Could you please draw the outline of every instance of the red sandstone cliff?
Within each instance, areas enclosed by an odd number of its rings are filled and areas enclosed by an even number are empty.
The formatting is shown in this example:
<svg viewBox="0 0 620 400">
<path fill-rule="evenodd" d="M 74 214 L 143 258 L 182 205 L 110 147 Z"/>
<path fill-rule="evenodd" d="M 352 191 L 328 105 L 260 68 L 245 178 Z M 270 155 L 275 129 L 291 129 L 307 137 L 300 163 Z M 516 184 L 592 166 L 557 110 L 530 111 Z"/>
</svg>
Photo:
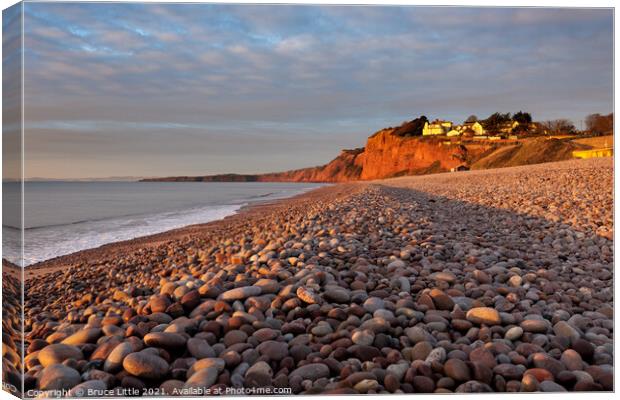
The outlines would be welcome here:
<svg viewBox="0 0 620 400">
<path fill-rule="evenodd" d="M 363 156 L 363 164 L 360 179 L 364 180 L 384 178 L 405 175 L 411 175 L 447 171 L 454 167 L 465 163 L 468 158 L 475 156 L 481 151 L 487 150 L 491 147 L 478 145 L 468 146 L 450 143 L 444 138 L 397 136 L 393 134 L 394 129 L 385 129 L 376 133 L 368 139 Z"/>
<path fill-rule="evenodd" d="M 282 172 L 248 175 L 230 174 L 190 177 L 175 177 L 148 179 L 144 181 L 260 182 L 338 182 L 379 179 L 405 175 L 415 175 L 449 171 L 450 169 L 463 164 L 476 168 L 509 166 L 544 162 L 570 158 L 573 147 L 569 142 L 549 140 L 543 138 L 526 140 L 522 143 L 511 142 L 509 143 L 469 141 L 452 141 L 445 137 L 433 137 L 411 136 L 415 126 L 410 121 L 397 128 L 388 128 L 379 131 L 367 139 L 366 147 L 352 150 L 344 150 L 333 160 L 326 165 Z"/>
<path fill-rule="evenodd" d="M 257 175 L 257 181 L 261 181 L 265 182 L 269 181 L 273 182 L 282 181 L 305 182 L 342 182 L 355 180 L 359 180 L 362 172 L 364 155 L 365 153 L 363 148 L 349 150 L 342 150 L 340 154 L 333 160 L 326 165 L 283 172 L 263 174 Z"/>
<path fill-rule="evenodd" d="M 352 150 L 344 150 L 333 160 L 325 165 L 282 172 L 250 175 L 229 174 L 193 177 L 174 177 L 149 179 L 145 181 L 193 181 L 216 182 L 247 182 L 251 181 L 266 182 L 342 182 L 346 181 L 378 179 L 403 175 L 419 174 L 448 171 L 453 167 L 463 164 L 468 158 L 477 156 L 491 148 L 487 145 L 471 145 L 447 144 L 446 139 L 423 137 L 399 136 L 394 134 L 395 129 L 390 128 L 379 131 L 368 138 L 366 147 Z"/>
</svg>

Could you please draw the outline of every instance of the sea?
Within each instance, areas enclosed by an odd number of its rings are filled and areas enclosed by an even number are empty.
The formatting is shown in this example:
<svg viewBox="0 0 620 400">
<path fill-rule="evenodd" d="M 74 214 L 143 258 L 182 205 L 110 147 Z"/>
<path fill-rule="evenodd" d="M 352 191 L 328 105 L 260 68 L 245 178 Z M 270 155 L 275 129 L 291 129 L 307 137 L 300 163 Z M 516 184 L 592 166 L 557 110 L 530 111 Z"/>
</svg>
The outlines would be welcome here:
<svg viewBox="0 0 620 400">
<path fill-rule="evenodd" d="M 20 218 L 19 207 L 10 207 L 20 203 L 20 183 L 3 183 L 3 257 L 18 265 L 28 266 L 44 260 L 111 243 L 163 232 L 181 227 L 218 220 L 237 212 L 246 205 L 291 197 L 323 185 L 310 183 L 208 182 L 26 182 L 24 190 L 24 260 L 20 263 Z"/>
</svg>

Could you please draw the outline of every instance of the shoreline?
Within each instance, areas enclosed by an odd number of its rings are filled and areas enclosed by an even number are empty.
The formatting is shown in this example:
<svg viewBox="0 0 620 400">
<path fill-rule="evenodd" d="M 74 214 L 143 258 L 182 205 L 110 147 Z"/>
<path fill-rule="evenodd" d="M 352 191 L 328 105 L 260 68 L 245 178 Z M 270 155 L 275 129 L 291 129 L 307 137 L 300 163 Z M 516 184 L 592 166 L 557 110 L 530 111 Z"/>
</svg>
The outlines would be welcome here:
<svg viewBox="0 0 620 400">
<path fill-rule="evenodd" d="M 271 200 L 257 200 L 242 206 L 234 213 L 223 218 L 203 223 L 194 224 L 157 233 L 109 243 L 93 248 L 81 250 L 28 265 L 24 267 L 24 273 L 25 281 L 33 277 L 47 274 L 76 264 L 87 263 L 93 259 L 110 259 L 143 248 L 151 248 L 166 244 L 173 241 L 187 238 L 192 235 L 199 236 L 208 234 L 214 230 L 225 229 L 227 225 L 243 223 L 248 218 L 256 218 L 261 213 L 269 213 L 291 205 L 295 205 L 308 201 L 330 197 L 331 188 L 343 185 L 355 186 L 365 184 L 361 182 L 350 182 L 338 184 L 329 184 L 284 198 Z M 13 266 L 14 264 L 3 258 L 3 262 Z M 338 189 L 334 190 L 339 193 Z"/>
<path fill-rule="evenodd" d="M 608 391 L 613 391 L 613 160 L 590 159 L 490 171 L 401 178 L 365 184 L 344 184 L 321 188 L 274 204 L 257 205 L 226 219 L 162 235 L 160 241 L 117 244 L 56 261 L 25 281 L 24 325 L 27 348 L 26 389 L 40 389 L 41 379 L 61 356 L 71 386 L 95 384 L 113 391 L 129 387 L 158 388 L 170 395 L 177 389 L 260 385 L 291 388 L 293 394 Z M 116 355 L 122 350 L 123 362 Z"/>
<path fill-rule="evenodd" d="M 219 219 L 203 223 L 189 225 L 161 232 L 120 241 L 111 242 L 97 247 L 86 249 L 55 257 L 26 266 L 24 276 L 26 280 L 34 276 L 44 275 L 75 264 L 86 263 L 93 258 L 111 260 L 116 256 L 120 256 L 139 249 L 156 247 L 177 240 L 185 239 L 194 234 L 198 237 L 209 233 L 214 230 L 226 229 L 226 225 L 244 223 L 246 219 L 256 217 L 258 212 L 273 212 L 285 207 L 289 204 L 294 206 L 307 200 L 330 198 L 330 189 L 345 186 L 358 187 L 387 184 L 398 185 L 398 181 L 418 180 L 421 184 L 426 181 L 432 181 L 441 182 L 464 173 L 442 172 L 433 174 L 404 176 L 381 179 L 335 183 L 326 183 L 318 188 L 308 190 L 290 197 L 271 200 L 257 200 L 244 205 L 232 214 Z M 498 174 L 508 174 L 529 168 L 547 165 L 551 168 L 558 168 L 565 164 L 585 161 L 577 160 L 566 160 L 551 163 L 535 164 L 486 169 L 464 171 L 465 175 L 471 177 Z M 3 258 L 3 263 L 14 264 Z M 341 190 L 333 189 L 337 194 Z"/>
</svg>

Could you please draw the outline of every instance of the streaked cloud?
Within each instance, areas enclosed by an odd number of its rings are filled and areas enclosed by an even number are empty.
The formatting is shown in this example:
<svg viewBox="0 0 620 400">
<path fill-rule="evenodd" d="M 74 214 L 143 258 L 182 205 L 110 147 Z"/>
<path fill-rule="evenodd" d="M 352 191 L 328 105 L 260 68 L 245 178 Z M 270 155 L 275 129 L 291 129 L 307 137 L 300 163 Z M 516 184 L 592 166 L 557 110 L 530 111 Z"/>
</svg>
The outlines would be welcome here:
<svg viewBox="0 0 620 400">
<path fill-rule="evenodd" d="M 219 172 L 257 172 L 304 167 L 328 161 L 342 148 L 362 146 L 371 132 L 421 114 L 460 121 L 473 113 L 483 117 L 495 111 L 530 110 L 536 119 L 571 118 L 576 122 L 589 113 L 612 111 L 613 43 L 613 15 L 611 10 L 511 8 L 345 7 L 186 4 L 70 3 L 26 3 L 26 98 L 30 176 L 76 176 L 199 174 Z"/>
</svg>

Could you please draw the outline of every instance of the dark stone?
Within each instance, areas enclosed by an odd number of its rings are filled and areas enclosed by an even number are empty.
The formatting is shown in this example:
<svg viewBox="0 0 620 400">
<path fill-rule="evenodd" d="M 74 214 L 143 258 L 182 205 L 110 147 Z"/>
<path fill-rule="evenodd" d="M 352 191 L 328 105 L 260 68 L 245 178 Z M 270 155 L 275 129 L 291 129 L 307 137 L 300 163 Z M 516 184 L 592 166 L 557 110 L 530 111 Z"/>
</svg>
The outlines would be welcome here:
<svg viewBox="0 0 620 400">
<path fill-rule="evenodd" d="M 456 388 L 455 392 L 460 393 L 470 393 L 489 392 L 493 392 L 493 389 L 488 385 L 484 383 L 472 380 L 467 382 L 460 385 Z"/>
<path fill-rule="evenodd" d="M 497 365 L 495 358 L 492 352 L 483 347 L 478 347 L 470 352 L 469 357 L 470 361 L 474 363 L 479 363 L 491 369 Z"/>
<path fill-rule="evenodd" d="M 465 382 L 471 380 L 471 375 L 469 369 L 467 365 L 464 361 L 457 359 L 450 359 L 445 362 L 443 369 L 445 374 L 456 381 Z"/>
<path fill-rule="evenodd" d="M 578 339 L 572 342 L 572 349 L 579 353 L 583 360 L 587 361 L 591 360 L 594 354 L 594 347 L 587 341 L 583 339 Z"/>
<path fill-rule="evenodd" d="M 362 361 L 372 361 L 376 357 L 381 357 L 382 355 L 381 351 L 377 348 L 373 346 L 358 345 L 354 345 L 350 347 L 349 346 L 348 351 L 352 354 L 358 359 Z"/>
<path fill-rule="evenodd" d="M 432 393 L 435 389 L 435 385 L 434 381 L 430 378 L 425 376 L 418 375 L 413 378 L 413 386 L 416 392 L 421 393 Z"/>
<path fill-rule="evenodd" d="M 600 391 L 604 390 L 602 385 L 601 385 L 597 383 L 585 381 L 580 381 L 575 384 L 574 389 L 576 391 Z"/>
<path fill-rule="evenodd" d="M 481 363 L 471 363 L 471 369 L 473 374 L 474 380 L 479 381 L 486 384 L 491 384 L 493 376 L 493 373 L 491 369 Z"/>
<path fill-rule="evenodd" d="M 394 374 L 388 373 L 385 377 L 384 381 L 384 385 L 386 389 L 387 390 L 392 393 L 393 393 L 400 388 L 400 383 L 397 378 Z"/>
</svg>

